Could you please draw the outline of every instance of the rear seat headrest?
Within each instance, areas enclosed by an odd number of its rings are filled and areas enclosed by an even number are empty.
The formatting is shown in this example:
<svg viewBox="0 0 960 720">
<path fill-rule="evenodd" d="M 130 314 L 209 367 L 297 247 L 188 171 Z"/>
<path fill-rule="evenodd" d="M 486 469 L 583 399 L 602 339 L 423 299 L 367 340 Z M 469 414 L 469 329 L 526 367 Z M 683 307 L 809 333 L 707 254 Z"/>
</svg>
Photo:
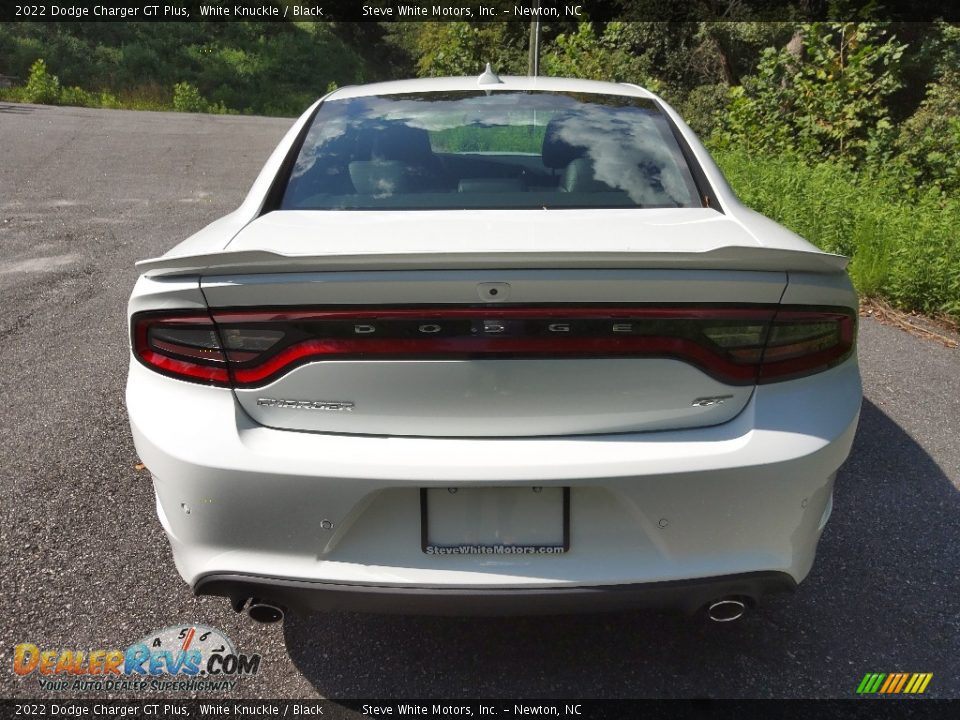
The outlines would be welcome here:
<svg viewBox="0 0 960 720">
<path fill-rule="evenodd" d="M 566 168 L 571 162 L 585 156 L 587 152 L 587 147 L 573 145 L 559 137 L 564 123 L 570 120 L 570 115 L 557 115 L 550 120 L 546 127 L 542 149 L 542 161 L 546 167 L 557 169 Z"/>
<path fill-rule="evenodd" d="M 412 127 L 402 123 L 393 123 L 381 129 L 375 130 L 372 135 L 371 158 L 376 160 L 395 161 L 404 162 L 408 164 L 420 164 L 425 165 L 433 162 L 434 156 L 427 131 L 423 129 Z"/>
</svg>

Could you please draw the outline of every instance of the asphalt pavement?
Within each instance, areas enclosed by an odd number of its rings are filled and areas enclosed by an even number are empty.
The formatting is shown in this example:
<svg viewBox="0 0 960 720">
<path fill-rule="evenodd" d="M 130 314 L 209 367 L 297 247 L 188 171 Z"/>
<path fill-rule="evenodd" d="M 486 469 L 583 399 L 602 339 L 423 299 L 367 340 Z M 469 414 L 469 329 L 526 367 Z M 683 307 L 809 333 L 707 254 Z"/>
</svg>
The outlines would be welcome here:
<svg viewBox="0 0 960 720">
<path fill-rule="evenodd" d="M 122 402 L 128 355 L 124 307 L 136 277 L 134 261 L 156 255 L 238 205 L 267 156 L 290 124 L 290 120 L 45 107 L 0 103 L 0 491 L 0 539 L 4 552 L 0 584 L 0 691 L 3 697 L 40 695 L 35 675 L 21 679 L 12 672 L 13 645 L 29 642 L 45 648 L 121 649 L 159 628 L 198 622 L 221 629 L 243 652 L 263 655 L 259 674 L 242 680 L 227 697 L 851 697 L 866 672 L 933 672 L 927 696 L 960 698 L 960 352 L 863 318 L 859 346 L 866 395 L 853 454 L 838 476 L 834 513 L 823 537 L 816 566 L 794 596 L 774 597 L 741 622 L 717 625 L 654 611 L 556 618 L 431 618 L 341 614 L 288 616 L 283 624 L 261 626 L 235 614 L 222 599 L 195 598 L 177 574 L 156 513 L 148 472 L 139 469 Z"/>
</svg>

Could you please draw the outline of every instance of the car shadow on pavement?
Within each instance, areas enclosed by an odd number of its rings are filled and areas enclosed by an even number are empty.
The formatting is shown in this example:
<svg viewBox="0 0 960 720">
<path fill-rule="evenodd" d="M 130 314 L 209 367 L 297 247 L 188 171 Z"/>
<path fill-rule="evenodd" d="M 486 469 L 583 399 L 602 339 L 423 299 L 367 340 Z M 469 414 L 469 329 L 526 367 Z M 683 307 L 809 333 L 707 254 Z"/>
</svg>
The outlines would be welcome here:
<svg viewBox="0 0 960 720">
<path fill-rule="evenodd" d="M 588 616 L 513 618 L 451 618 L 337 614 L 289 614 L 284 625 L 285 642 L 292 662 L 321 695 L 329 698 L 578 697 L 851 697 L 866 672 L 933 672 L 927 696 L 960 697 L 960 669 L 955 644 L 960 628 L 960 543 L 955 532 L 960 514 L 960 493 L 922 447 L 876 406 L 865 400 L 852 455 L 838 476 L 834 512 L 822 539 L 815 568 L 794 595 L 771 597 L 755 612 L 737 623 L 714 624 L 701 618 L 647 611 Z"/>
</svg>

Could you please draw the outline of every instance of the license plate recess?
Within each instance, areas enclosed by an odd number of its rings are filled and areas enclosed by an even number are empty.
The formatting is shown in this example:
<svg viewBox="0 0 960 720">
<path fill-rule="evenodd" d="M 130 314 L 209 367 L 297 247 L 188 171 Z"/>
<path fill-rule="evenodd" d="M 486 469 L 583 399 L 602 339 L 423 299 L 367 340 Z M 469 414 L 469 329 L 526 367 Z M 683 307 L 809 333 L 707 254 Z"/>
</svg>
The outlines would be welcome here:
<svg viewBox="0 0 960 720">
<path fill-rule="evenodd" d="M 421 522 L 421 550 L 428 555 L 543 555 L 568 552 L 570 544 L 570 487 L 464 487 L 425 488 L 420 490 Z"/>
</svg>

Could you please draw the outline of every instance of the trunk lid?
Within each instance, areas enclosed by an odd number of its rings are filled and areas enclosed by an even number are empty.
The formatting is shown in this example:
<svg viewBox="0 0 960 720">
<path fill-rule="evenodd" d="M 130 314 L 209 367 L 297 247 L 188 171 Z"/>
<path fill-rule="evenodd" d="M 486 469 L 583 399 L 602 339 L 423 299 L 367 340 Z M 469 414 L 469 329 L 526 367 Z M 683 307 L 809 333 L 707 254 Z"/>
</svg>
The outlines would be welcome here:
<svg viewBox="0 0 960 720">
<path fill-rule="evenodd" d="M 714 211 L 700 210 L 499 212 L 273 212 L 254 221 L 221 252 L 146 262 L 140 270 L 155 275 L 200 274 L 202 290 L 227 348 L 233 353 L 235 394 L 241 406 L 258 424 L 302 431 L 419 436 L 539 436 L 667 430 L 723 423 L 738 414 L 749 400 L 756 380 L 734 355 L 753 352 L 743 333 L 764 333 L 792 269 L 837 272 L 841 260 L 800 246 L 764 247 L 738 223 Z M 274 342 L 255 329 L 267 327 L 289 347 L 255 369 L 246 343 Z"/>
</svg>

